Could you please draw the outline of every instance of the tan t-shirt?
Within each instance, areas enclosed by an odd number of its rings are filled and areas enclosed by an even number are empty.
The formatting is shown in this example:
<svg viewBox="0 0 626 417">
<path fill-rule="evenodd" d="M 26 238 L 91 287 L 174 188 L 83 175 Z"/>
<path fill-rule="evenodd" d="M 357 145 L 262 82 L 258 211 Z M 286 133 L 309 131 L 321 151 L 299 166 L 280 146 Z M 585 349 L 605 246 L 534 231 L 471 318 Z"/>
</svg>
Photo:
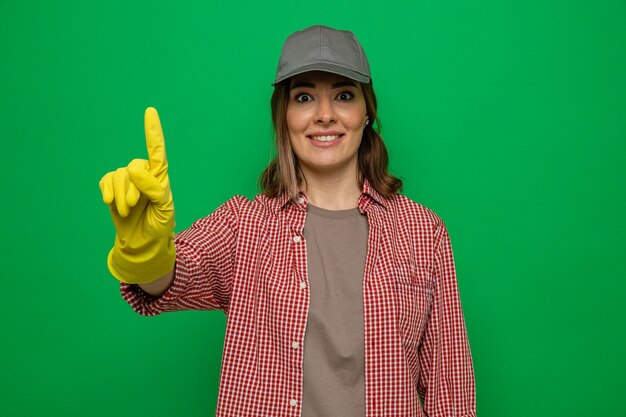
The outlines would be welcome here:
<svg viewBox="0 0 626 417">
<path fill-rule="evenodd" d="M 309 203 L 307 207 L 307 215 L 303 233 L 306 242 L 308 279 L 310 284 L 310 303 L 304 340 L 302 417 L 363 417 L 365 413 L 364 365 L 364 327 L 362 285 L 367 251 L 368 229 L 367 217 L 356 208 L 347 210 L 331 211 L 314 206 Z"/>
</svg>

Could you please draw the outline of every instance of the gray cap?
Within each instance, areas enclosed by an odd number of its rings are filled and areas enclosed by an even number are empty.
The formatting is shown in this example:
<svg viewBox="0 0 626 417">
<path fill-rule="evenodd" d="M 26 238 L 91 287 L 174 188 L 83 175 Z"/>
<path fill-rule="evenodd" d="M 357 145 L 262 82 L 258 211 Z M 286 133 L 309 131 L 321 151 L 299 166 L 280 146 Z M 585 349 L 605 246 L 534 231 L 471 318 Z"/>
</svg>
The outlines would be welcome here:
<svg viewBox="0 0 626 417">
<path fill-rule="evenodd" d="M 364 51 L 356 37 L 351 31 L 334 29 L 326 26 L 315 25 L 294 33 L 289 36 L 283 45 L 275 80 L 272 86 L 294 75 L 313 70 L 317 70 L 339 74 L 362 83 L 369 83 L 371 75 L 369 65 Z"/>
</svg>

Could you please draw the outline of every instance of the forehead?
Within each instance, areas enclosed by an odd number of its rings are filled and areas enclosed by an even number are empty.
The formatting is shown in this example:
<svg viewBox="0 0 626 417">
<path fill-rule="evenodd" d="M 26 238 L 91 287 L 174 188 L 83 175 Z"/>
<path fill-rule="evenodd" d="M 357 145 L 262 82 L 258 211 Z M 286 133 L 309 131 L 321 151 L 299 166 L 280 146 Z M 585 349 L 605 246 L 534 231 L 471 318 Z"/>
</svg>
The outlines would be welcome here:
<svg viewBox="0 0 626 417">
<path fill-rule="evenodd" d="M 305 83 L 316 84 L 314 85 L 325 83 L 332 84 L 340 82 L 352 82 L 356 87 L 359 83 L 351 79 L 341 75 L 328 72 L 320 71 L 309 71 L 304 73 L 298 74 L 291 77 L 290 85 L 292 86 L 296 83 L 304 82 Z"/>
</svg>

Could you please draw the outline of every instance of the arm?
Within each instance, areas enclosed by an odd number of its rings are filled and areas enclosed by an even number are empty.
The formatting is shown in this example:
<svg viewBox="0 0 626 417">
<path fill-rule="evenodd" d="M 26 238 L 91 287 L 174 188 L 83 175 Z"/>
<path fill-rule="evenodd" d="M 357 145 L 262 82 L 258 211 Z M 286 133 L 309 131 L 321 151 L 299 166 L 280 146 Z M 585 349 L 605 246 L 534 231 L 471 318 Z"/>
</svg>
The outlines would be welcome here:
<svg viewBox="0 0 626 417">
<path fill-rule="evenodd" d="M 444 223 L 440 221 L 435 230 L 435 253 L 434 266 L 435 288 L 431 313 L 419 354 L 419 360 L 421 365 L 418 383 L 418 391 L 423 400 L 425 413 L 431 417 L 475 417 L 476 413 L 475 386 L 473 365 L 457 283 L 453 254 L 449 236 Z"/>
<path fill-rule="evenodd" d="M 158 279 L 157 283 L 134 285 L 122 282 L 120 289 L 123 297 L 138 314 L 151 316 L 165 312 L 188 310 L 199 310 L 228 309 L 235 265 L 240 206 L 247 199 L 242 196 L 234 196 L 219 207 L 210 215 L 193 223 L 190 228 L 177 234 L 174 239 L 176 251 L 175 270 Z"/>
<path fill-rule="evenodd" d="M 139 284 L 139 287 L 145 292 L 153 296 L 160 296 L 164 293 L 169 289 L 173 282 L 174 278 L 174 269 L 160 278 L 152 282 L 147 283 L 143 284 Z"/>
<path fill-rule="evenodd" d="M 102 178 L 99 184 L 104 202 L 109 206 L 116 232 L 115 242 L 109 254 L 107 261 L 111 274 L 121 282 L 121 291 L 124 298 L 139 314 L 154 315 L 166 311 L 186 309 L 209 309 L 224 308 L 228 302 L 237 232 L 239 199 L 234 197 L 209 216 L 194 223 L 191 228 L 175 236 L 174 206 L 170 184 L 164 138 L 158 114 L 154 108 L 148 108 L 145 113 L 144 122 L 148 160 L 135 159 L 127 166 L 108 173 Z"/>
</svg>

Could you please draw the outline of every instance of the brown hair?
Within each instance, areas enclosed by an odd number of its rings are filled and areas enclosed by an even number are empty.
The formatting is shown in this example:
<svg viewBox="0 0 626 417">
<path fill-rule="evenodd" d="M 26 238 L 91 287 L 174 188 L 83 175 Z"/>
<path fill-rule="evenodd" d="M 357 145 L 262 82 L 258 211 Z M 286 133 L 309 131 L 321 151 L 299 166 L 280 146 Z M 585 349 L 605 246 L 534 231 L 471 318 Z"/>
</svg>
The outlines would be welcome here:
<svg viewBox="0 0 626 417">
<path fill-rule="evenodd" d="M 290 78 L 275 85 L 271 100 L 271 109 L 276 148 L 276 156 L 260 175 L 258 183 L 263 193 L 271 198 L 285 192 L 292 197 L 296 197 L 302 178 L 298 161 L 291 147 L 286 117 L 290 86 Z M 388 168 L 388 152 L 380 134 L 381 124 L 377 114 L 377 102 L 373 87 L 373 81 L 367 84 L 361 83 L 370 123 L 364 128 L 363 137 L 358 152 L 358 173 L 360 186 L 364 185 L 362 179 L 366 178 L 372 187 L 379 193 L 388 198 L 402 189 L 402 181 L 389 173 Z"/>
</svg>

